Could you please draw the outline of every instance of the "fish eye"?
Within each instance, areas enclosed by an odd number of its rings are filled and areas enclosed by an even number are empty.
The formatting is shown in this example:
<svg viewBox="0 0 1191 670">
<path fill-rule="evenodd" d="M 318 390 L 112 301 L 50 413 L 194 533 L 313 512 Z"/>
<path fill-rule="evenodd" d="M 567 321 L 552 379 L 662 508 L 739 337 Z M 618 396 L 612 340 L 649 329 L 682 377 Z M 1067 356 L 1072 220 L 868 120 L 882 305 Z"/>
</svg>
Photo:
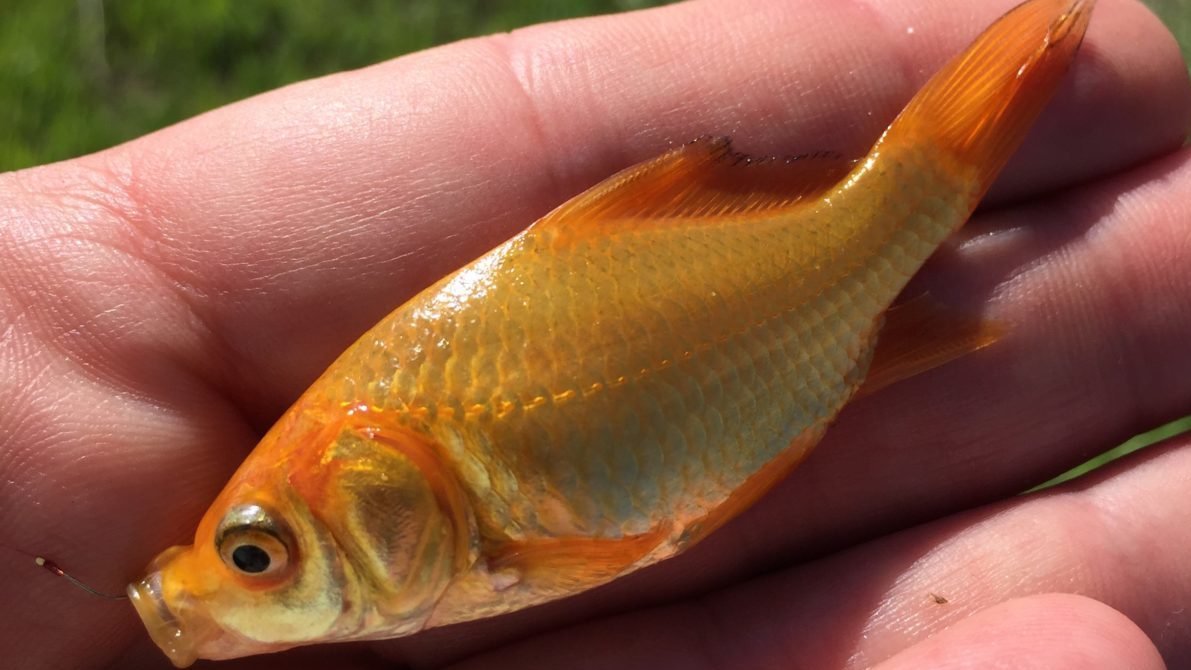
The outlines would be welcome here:
<svg viewBox="0 0 1191 670">
<path fill-rule="evenodd" d="M 269 568 L 272 561 L 268 551 L 256 545 L 250 544 L 241 544 L 232 550 L 231 557 L 233 564 L 243 572 L 254 574 L 264 572 Z"/>
<path fill-rule="evenodd" d="M 289 533 L 260 505 L 243 505 L 232 508 L 221 522 L 216 532 L 216 547 L 225 565 L 240 574 L 251 576 L 260 576 L 274 574 L 285 568 L 289 561 L 289 548 L 284 538 Z"/>
</svg>

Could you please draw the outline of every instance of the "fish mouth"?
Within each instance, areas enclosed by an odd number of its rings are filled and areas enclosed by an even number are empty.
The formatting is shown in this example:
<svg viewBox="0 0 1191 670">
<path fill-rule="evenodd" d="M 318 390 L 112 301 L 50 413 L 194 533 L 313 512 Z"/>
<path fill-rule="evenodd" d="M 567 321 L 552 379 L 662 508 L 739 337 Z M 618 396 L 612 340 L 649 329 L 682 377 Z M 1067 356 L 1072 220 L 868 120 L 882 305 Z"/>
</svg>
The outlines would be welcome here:
<svg viewBox="0 0 1191 670">
<path fill-rule="evenodd" d="M 161 572 L 154 571 L 136 583 L 128 584 L 127 593 L 129 598 L 143 622 L 152 640 L 168 657 L 176 667 L 182 668 L 192 665 L 197 658 L 196 645 L 174 613 L 167 605 L 162 594 L 161 583 Z"/>
</svg>

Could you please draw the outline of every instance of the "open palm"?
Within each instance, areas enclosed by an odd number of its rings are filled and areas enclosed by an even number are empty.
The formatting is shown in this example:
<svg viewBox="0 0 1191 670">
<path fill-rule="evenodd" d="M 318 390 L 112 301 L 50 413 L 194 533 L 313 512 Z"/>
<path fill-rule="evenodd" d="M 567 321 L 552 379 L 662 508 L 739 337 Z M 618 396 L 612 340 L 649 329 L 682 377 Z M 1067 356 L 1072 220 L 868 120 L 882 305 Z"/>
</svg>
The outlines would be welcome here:
<svg viewBox="0 0 1191 670">
<path fill-rule="evenodd" d="M 163 547 L 188 542 L 199 515 L 262 432 L 341 349 L 393 307 L 610 172 L 701 134 L 732 134 L 740 150 L 771 154 L 824 148 L 858 156 L 932 71 L 1013 1 L 851 3 L 707 0 L 634 14 L 550 25 L 434 49 L 363 70 L 303 83 L 224 108 L 104 153 L 0 177 L 0 540 L 1 656 L 27 668 L 165 668 L 128 604 L 94 599 L 35 569 L 25 552 L 48 554 L 103 589 L 120 590 Z M 1191 405 L 1191 151 L 1180 149 L 1191 110 L 1191 88 L 1171 36 L 1134 0 L 1102 0 L 1071 78 L 992 194 L 988 205 L 915 281 L 1010 326 L 994 347 L 855 403 L 804 466 L 753 509 L 687 554 L 583 596 L 500 618 L 370 645 L 338 645 L 228 662 L 226 668 L 441 666 L 457 662 L 468 668 L 589 668 L 945 667 L 1008 659 L 1013 667 L 1159 667 L 1191 664 L 1191 521 L 1191 439 L 1151 450 L 1090 479 L 1027 498 L 1012 495 Z"/>
</svg>

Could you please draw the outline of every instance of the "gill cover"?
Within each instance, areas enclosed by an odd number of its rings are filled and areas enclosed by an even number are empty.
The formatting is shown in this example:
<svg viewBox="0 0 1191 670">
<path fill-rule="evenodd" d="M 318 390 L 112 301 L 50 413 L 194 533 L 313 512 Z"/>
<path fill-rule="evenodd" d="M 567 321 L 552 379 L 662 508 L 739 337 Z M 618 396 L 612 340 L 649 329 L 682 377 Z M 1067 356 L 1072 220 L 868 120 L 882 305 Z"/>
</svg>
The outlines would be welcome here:
<svg viewBox="0 0 1191 670">
<path fill-rule="evenodd" d="M 368 621 L 383 621 L 385 631 L 419 630 L 453 577 L 472 561 L 471 522 L 464 494 L 427 439 L 400 427 L 378 425 L 371 416 L 356 414 L 349 418 L 317 464 L 301 467 L 290 479 L 323 521 L 361 585 L 370 615 Z M 367 625 L 352 636 L 366 638 L 373 626 Z"/>
</svg>

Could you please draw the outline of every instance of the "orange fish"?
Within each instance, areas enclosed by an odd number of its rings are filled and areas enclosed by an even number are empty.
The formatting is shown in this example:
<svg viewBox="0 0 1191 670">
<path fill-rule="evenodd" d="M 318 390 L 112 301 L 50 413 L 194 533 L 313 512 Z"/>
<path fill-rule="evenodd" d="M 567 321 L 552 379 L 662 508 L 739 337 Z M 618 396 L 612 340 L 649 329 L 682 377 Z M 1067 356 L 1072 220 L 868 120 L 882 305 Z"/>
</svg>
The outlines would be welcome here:
<svg viewBox="0 0 1191 670">
<path fill-rule="evenodd" d="M 790 161 L 748 161 L 717 140 L 700 140 L 620 173 L 566 203 L 520 234 L 401 305 L 348 349 L 287 411 L 241 466 L 201 520 L 192 546 L 168 548 L 128 592 L 153 639 L 178 666 L 328 641 L 391 638 L 433 627 L 504 613 L 586 590 L 681 552 L 748 506 L 799 463 L 866 380 L 874 388 L 941 363 L 996 338 L 988 325 L 934 330 L 917 321 L 931 312 L 916 301 L 891 311 L 890 304 L 933 251 L 966 220 L 1057 86 L 1082 41 L 1094 0 L 1030 0 L 1000 19 L 926 85 L 859 162 L 813 157 Z M 873 358 L 878 335 L 893 344 Z"/>
</svg>

